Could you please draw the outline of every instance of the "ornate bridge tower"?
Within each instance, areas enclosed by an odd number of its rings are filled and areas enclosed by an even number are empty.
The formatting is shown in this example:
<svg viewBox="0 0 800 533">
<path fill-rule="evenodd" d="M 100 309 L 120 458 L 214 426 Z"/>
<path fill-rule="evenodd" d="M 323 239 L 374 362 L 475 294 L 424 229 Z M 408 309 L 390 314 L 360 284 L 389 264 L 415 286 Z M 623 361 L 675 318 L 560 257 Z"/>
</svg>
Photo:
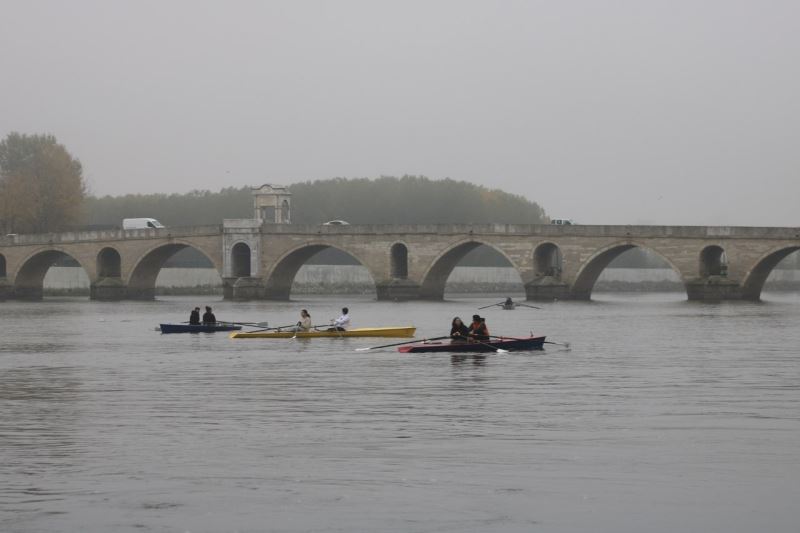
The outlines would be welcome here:
<svg viewBox="0 0 800 533">
<path fill-rule="evenodd" d="M 229 299 L 242 300 L 257 299 L 263 297 L 262 249 L 262 230 L 265 225 L 286 224 L 291 223 L 291 194 L 285 186 L 266 184 L 252 190 L 254 202 L 254 219 L 226 219 L 223 223 L 223 282 L 224 298 Z"/>
<path fill-rule="evenodd" d="M 252 189 L 252 193 L 254 198 L 255 218 L 265 224 L 286 224 L 291 223 L 291 194 L 285 186 L 265 184 L 260 187 Z"/>
</svg>

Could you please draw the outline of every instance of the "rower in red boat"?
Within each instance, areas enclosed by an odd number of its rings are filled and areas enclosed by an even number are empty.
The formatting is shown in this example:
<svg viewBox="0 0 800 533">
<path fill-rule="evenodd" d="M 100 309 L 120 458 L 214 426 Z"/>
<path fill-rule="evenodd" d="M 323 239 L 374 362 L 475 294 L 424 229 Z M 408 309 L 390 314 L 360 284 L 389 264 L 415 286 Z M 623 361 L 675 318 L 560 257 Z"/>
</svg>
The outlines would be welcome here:
<svg viewBox="0 0 800 533">
<path fill-rule="evenodd" d="M 451 343 L 463 343 L 468 341 L 470 331 L 468 327 L 463 323 L 460 317 L 455 317 L 452 322 L 450 335 L 451 339 Z"/>
<path fill-rule="evenodd" d="M 488 341 L 490 338 L 489 332 L 485 322 L 485 318 L 483 318 L 478 315 L 473 315 L 473 321 L 470 327 L 469 334 L 469 338 L 474 341 Z"/>
</svg>

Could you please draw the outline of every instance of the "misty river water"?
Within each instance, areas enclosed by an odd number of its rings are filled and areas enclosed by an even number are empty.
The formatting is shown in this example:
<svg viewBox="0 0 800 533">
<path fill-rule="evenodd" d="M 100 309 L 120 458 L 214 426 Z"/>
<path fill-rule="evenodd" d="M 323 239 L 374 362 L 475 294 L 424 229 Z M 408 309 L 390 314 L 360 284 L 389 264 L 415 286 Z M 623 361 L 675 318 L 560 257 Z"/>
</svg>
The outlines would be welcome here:
<svg viewBox="0 0 800 533">
<path fill-rule="evenodd" d="M 187 320 L 190 307 L 207 302 L 191 296 L 150 302 L 99 303 L 76 298 L 0 304 L 0 532 L 486 532 L 797 531 L 800 515 L 800 293 L 766 294 L 764 303 L 697 304 L 667 293 L 641 295 L 599 294 L 595 302 L 540 304 L 543 309 L 485 310 L 490 331 L 496 334 L 541 333 L 572 348 L 551 345 L 539 352 L 482 355 L 398 354 L 393 348 L 356 353 L 358 347 L 397 342 L 391 339 L 231 340 L 224 334 L 162 335 L 153 329 L 160 322 Z M 293 324 L 301 307 L 309 308 L 316 323 L 328 322 L 341 305 L 349 305 L 355 326 L 414 324 L 422 337 L 447 334 L 452 316 L 466 317 L 499 299 L 462 297 L 435 303 L 385 303 L 349 296 L 305 298 L 291 303 L 211 301 L 218 318 Z"/>
</svg>

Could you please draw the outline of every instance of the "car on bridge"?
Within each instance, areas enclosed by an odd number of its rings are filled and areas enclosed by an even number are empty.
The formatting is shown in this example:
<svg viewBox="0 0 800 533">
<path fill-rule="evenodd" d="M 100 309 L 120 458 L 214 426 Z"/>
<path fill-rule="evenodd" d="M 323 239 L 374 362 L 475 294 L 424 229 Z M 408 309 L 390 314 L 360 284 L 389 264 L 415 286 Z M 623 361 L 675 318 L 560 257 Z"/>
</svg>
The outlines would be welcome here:
<svg viewBox="0 0 800 533">
<path fill-rule="evenodd" d="M 349 222 L 343 220 L 337 219 L 335 220 L 328 221 L 321 224 L 324 226 L 335 226 L 350 225 Z"/>
</svg>

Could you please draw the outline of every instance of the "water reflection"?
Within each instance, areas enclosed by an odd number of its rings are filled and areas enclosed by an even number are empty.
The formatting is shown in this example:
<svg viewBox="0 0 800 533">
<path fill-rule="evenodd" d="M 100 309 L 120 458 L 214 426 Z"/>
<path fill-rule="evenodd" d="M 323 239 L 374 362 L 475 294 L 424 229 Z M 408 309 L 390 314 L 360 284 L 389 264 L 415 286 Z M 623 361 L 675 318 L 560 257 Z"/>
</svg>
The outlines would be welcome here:
<svg viewBox="0 0 800 533">
<path fill-rule="evenodd" d="M 487 361 L 487 356 L 484 354 L 475 353 L 477 354 L 451 354 L 451 365 L 456 366 L 461 366 L 466 363 L 472 364 L 474 366 L 484 366 Z"/>
</svg>

